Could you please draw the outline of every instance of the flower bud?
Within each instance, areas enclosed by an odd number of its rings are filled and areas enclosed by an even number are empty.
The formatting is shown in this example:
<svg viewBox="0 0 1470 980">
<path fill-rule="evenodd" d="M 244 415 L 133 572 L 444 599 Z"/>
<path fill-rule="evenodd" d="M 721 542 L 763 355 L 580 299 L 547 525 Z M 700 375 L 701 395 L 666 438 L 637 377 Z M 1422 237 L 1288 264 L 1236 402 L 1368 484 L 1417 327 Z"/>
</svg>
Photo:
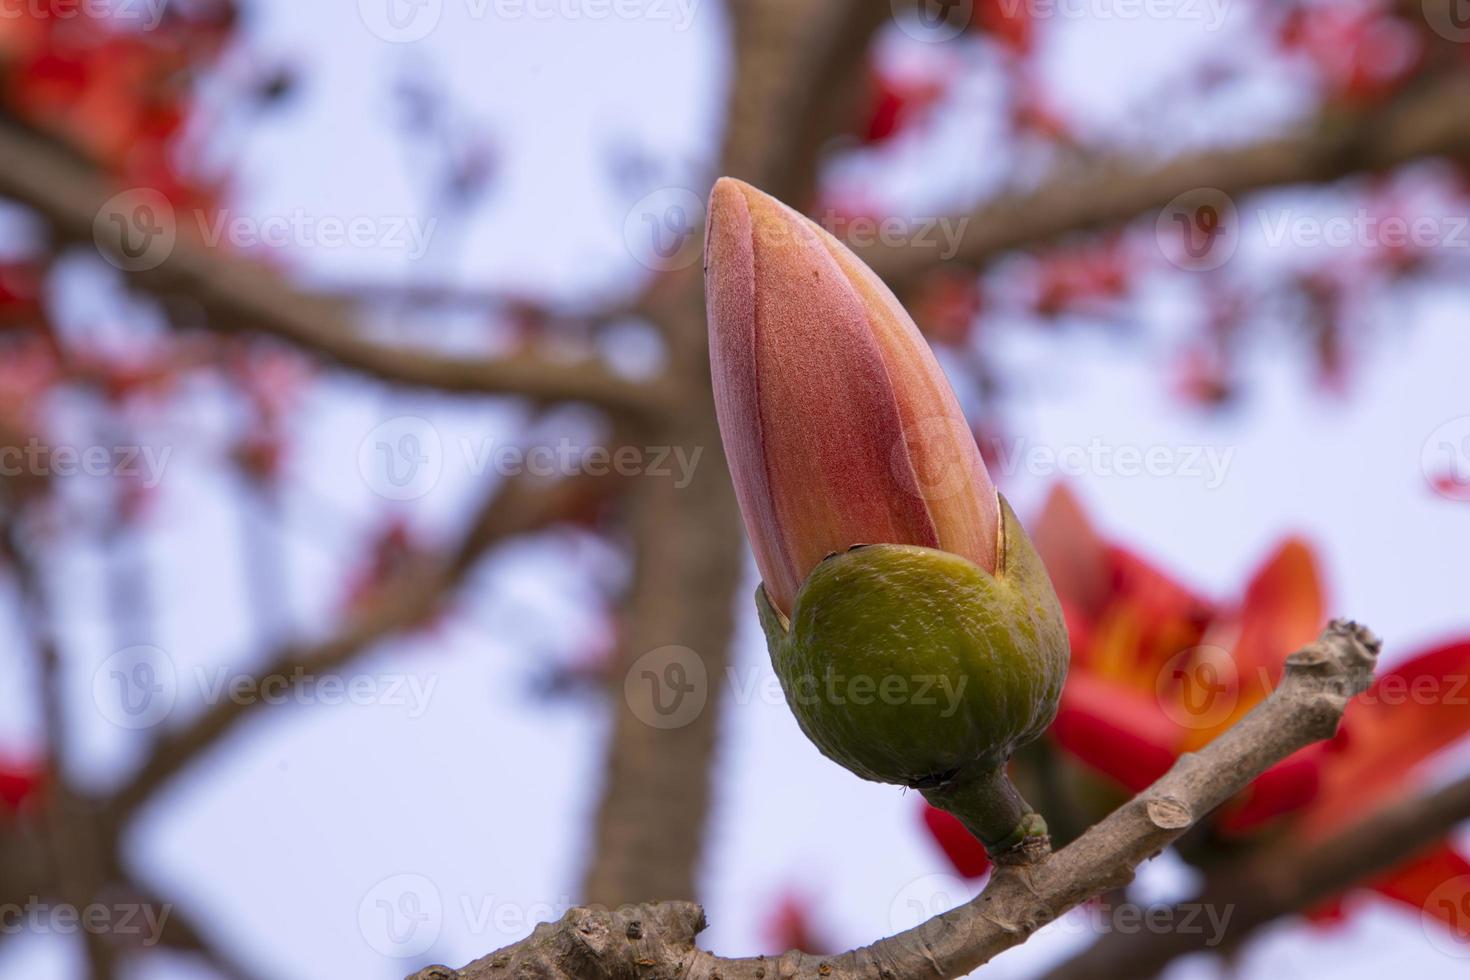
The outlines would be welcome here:
<svg viewBox="0 0 1470 980">
<path fill-rule="evenodd" d="M 825 556 L 857 544 L 911 544 L 953 552 L 993 573 L 998 563 L 999 512 L 996 493 L 956 399 L 936 359 L 913 322 L 886 286 L 849 250 L 819 226 L 757 189 L 723 177 L 711 193 L 706 245 L 706 273 L 712 372 L 717 414 L 742 513 L 768 595 L 783 615 L 789 615 L 799 586 Z"/>
<path fill-rule="evenodd" d="M 919 788 L 931 803 L 956 815 L 1002 861 L 1031 861 L 1047 848 L 1045 824 L 1022 800 L 1004 774 L 1013 750 L 1040 735 L 1055 717 L 1069 658 L 1065 622 L 1047 573 L 1020 524 L 991 484 L 957 401 L 928 346 L 894 296 L 860 260 L 818 226 L 756 189 L 728 178 L 718 181 L 711 196 L 706 244 L 706 285 L 714 392 L 721 433 L 742 511 L 763 580 L 756 599 L 775 670 L 802 730 L 824 754 L 863 778 Z"/>
</svg>

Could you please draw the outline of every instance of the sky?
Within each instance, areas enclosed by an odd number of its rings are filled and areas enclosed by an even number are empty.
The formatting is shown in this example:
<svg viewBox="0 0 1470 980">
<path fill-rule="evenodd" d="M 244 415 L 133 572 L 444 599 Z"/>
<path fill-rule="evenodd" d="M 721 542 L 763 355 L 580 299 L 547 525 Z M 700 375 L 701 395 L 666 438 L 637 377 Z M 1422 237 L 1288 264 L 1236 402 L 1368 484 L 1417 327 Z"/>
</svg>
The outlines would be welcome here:
<svg viewBox="0 0 1470 980">
<path fill-rule="evenodd" d="M 223 943 L 267 977 L 400 977 L 433 961 L 459 965 L 519 938 L 575 901 L 608 713 L 590 697 L 545 704 L 526 696 L 540 664 L 598 635 L 587 601 L 599 576 L 618 576 L 618 558 L 572 531 L 502 549 L 475 574 L 456 615 L 428 634 L 384 645 L 359 665 L 373 687 L 365 698 L 268 709 L 171 788 L 137 826 L 133 851 L 148 880 L 218 929 Z M 416 42 L 390 42 L 374 2 L 265 0 L 245 27 L 252 56 L 301 64 L 302 90 L 271 117 L 225 116 L 209 158 L 234 176 L 230 211 L 243 217 L 393 215 L 439 223 L 429 253 L 297 243 L 286 257 L 308 282 L 426 282 L 505 287 L 576 302 L 636 287 L 644 258 L 625 230 L 642 193 L 709 185 L 725 72 L 724 13 L 711 1 L 657 6 L 670 16 L 594 19 L 573 6 L 544 19 L 466 0 L 441 0 L 437 26 Z M 1463 367 L 1470 359 L 1463 290 L 1422 287 L 1384 307 L 1344 398 L 1315 389 L 1285 332 L 1250 349 L 1247 399 L 1220 417 L 1182 409 L 1169 389 L 1167 352 L 1189 321 L 1188 297 L 1159 284 L 1140 309 L 1146 344 L 1087 329 L 1045 332 L 1002 321 L 985 332 L 998 364 L 1023 379 L 1006 407 L 1016 465 L 995 478 L 1024 520 L 1064 474 L 1098 523 L 1208 595 L 1228 600 L 1284 534 L 1305 534 L 1324 557 L 1333 612 L 1362 620 L 1385 638 L 1390 662 L 1470 627 L 1463 586 L 1470 580 L 1470 507 L 1434 494 L 1423 463 L 1470 433 Z M 820 757 L 779 700 L 748 596 L 756 581 L 749 561 L 733 674 L 718 681 L 726 705 L 702 895 L 712 923 L 704 944 L 727 955 L 761 949 L 764 911 L 788 890 L 808 897 L 820 928 L 843 948 L 869 942 L 972 895 L 922 833 L 917 796 L 860 780 Z M 289 628 L 319 633 L 333 618 L 340 574 L 381 508 L 399 506 L 447 532 L 483 483 L 478 451 L 515 442 L 525 417 L 513 406 L 410 394 L 331 375 L 302 409 L 287 505 Z M 1084 125 L 1161 151 L 1246 135 L 1305 104 L 1292 77 L 1270 72 L 1199 114 L 1158 107 L 1157 89 L 1211 53 L 1252 58 L 1237 9 L 1199 5 L 1205 19 L 1059 18 L 1042 54 L 1046 77 Z M 162 651 L 178 682 L 168 725 L 183 720 L 258 647 L 265 628 L 246 619 L 237 561 L 170 562 L 181 550 L 236 555 L 244 534 L 228 484 L 197 446 L 231 422 L 229 407 L 198 391 L 190 432 L 159 434 L 179 444 L 162 487 L 168 516 L 151 554 L 165 613 L 143 644 Z M 1239 976 L 1458 977 L 1470 953 L 1406 911 L 1373 902 L 1344 929 L 1281 925 L 1251 943 Z M 138 760 L 149 733 L 120 726 L 94 688 L 114 652 L 95 611 L 104 566 L 96 553 L 64 554 L 53 573 L 77 608 L 65 631 L 71 703 L 98 706 L 73 718 L 77 772 L 104 786 Z M 893 207 L 922 210 L 1024 178 L 1017 161 L 988 152 L 994 134 L 972 118 L 943 123 L 929 142 L 901 142 L 885 160 L 852 164 L 840 177 L 871 184 Z M 436 211 L 425 161 L 406 149 L 393 90 L 405 73 L 431 78 L 448 94 L 455 131 L 483 135 L 495 149 L 496 181 L 483 201 L 450 214 Z M 409 431 L 436 440 L 437 478 L 400 502 L 363 461 L 379 436 Z M 1058 475 L 1047 454 L 1079 447 L 1164 447 L 1181 465 L 1167 476 L 1130 476 L 1105 466 Z M 0 978 L 82 975 L 76 948 L 55 935 L 31 935 L 0 944 Z M 1072 916 L 985 969 L 985 977 L 1020 978 L 1086 944 L 1097 922 Z M 1191 872 L 1167 855 L 1140 875 L 1138 901 L 1161 901 L 1187 893 Z M 106 269 L 78 268 L 78 317 L 118 298 Z M 140 959 L 137 980 L 206 976 L 182 957 Z M 984 107 L 995 80 L 971 64 L 955 99 Z M 397 324 L 390 308 L 377 319 L 390 336 L 425 338 L 454 324 Z M 34 732 L 33 714 L 11 694 L 0 734 Z M 1184 960 L 1170 971 L 1175 980 L 1221 976 L 1219 963 Z M 1248 236 L 1238 260 L 1246 270 L 1281 253 Z M 1288 193 L 1271 200 L 1296 215 L 1333 204 Z M 897 58 L 937 57 L 918 41 L 895 36 Z M 613 182 L 608 161 L 631 159 L 636 180 Z M 1463 770 L 1463 752 L 1436 767 L 1439 776 Z M 1182 464 L 1187 454 L 1219 463 L 1200 473 Z M 1140 105 L 1159 109 L 1157 129 L 1140 122 Z"/>
</svg>

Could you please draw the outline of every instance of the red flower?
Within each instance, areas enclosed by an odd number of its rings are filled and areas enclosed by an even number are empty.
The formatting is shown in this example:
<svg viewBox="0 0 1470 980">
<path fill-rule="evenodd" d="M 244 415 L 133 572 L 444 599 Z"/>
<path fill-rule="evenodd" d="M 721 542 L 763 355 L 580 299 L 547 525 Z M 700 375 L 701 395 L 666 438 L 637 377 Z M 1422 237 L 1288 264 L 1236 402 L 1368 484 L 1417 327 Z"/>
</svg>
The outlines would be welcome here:
<svg viewBox="0 0 1470 980">
<path fill-rule="evenodd" d="M 966 829 L 956 816 L 925 803 L 922 809 L 922 819 L 929 834 L 938 844 L 958 874 L 969 879 L 978 879 L 987 873 L 990 867 L 987 851 L 982 843 Z"/>
<path fill-rule="evenodd" d="M 764 926 L 763 931 L 773 954 L 783 953 L 792 949 L 815 955 L 823 955 L 837 948 L 815 927 L 810 901 L 796 893 L 788 891 L 782 895 Z"/>
<path fill-rule="evenodd" d="M 13 814 L 19 812 L 23 806 L 39 797 L 46 785 L 46 771 L 36 764 L 13 760 L 0 762 L 0 810 L 7 811 Z"/>
<path fill-rule="evenodd" d="M 888 141 L 925 114 L 944 94 L 944 84 L 931 79 L 904 77 L 892 72 L 874 71 L 870 86 L 869 106 L 859 136 L 863 143 L 873 145 Z"/>
<path fill-rule="evenodd" d="M 1348 9 L 1331 6 L 1314 5 L 1294 9 L 1284 23 L 1278 38 L 1282 49 L 1303 56 L 1319 76 L 1331 95 L 1345 101 L 1360 103 L 1379 100 L 1399 87 L 1418 65 L 1423 53 L 1421 41 L 1415 28 L 1403 20 L 1377 11 Z"/>
<path fill-rule="evenodd" d="M 976 25 L 1003 46 L 1020 55 L 1030 54 L 1034 45 L 1034 24 L 1028 4 L 1014 0 L 981 0 L 976 6 Z"/>
<path fill-rule="evenodd" d="M 1285 656 L 1314 638 L 1326 616 L 1322 583 L 1312 547 L 1297 538 L 1284 541 L 1250 578 L 1239 602 L 1206 601 L 1142 558 L 1100 538 L 1069 491 L 1058 486 L 1037 522 L 1035 540 L 1073 622 L 1073 662 L 1058 718 L 1048 735 L 1062 751 L 1134 793 L 1157 779 L 1181 753 L 1201 747 L 1238 720 L 1279 682 Z M 1307 843 L 1335 833 L 1421 783 L 1420 764 L 1470 731 L 1470 638 L 1438 645 L 1381 674 L 1372 688 L 1348 707 L 1338 738 L 1300 751 L 1263 774 L 1211 818 L 1217 835 L 1241 837 L 1273 824 Z M 1442 845 L 1364 885 L 1384 895 L 1420 908 L 1470 866 L 1448 846 Z M 1430 910 L 1452 922 L 1453 907 Z"/>
<path fill-rule="evenodd" d="M 1130 287 L 1130 274 L 1128 258 L 1119 239 L 1111 238 L 1099 244 L 1056 250 L 1044 257 L 1037 270 L 1034 309 L 1042 316 L 1052 317 L 1069 312 L 1086 312 L 1126 295 Z"/>
<path fill-rule="evenodd" d="M 914 317 L 926 336 L 936 343 L 964 346 L 970 339 L 982 307 L 982 298 L 979 284 L 974 276 L 941 274 L 927 277 L 914 304 Z"/>
</svg>

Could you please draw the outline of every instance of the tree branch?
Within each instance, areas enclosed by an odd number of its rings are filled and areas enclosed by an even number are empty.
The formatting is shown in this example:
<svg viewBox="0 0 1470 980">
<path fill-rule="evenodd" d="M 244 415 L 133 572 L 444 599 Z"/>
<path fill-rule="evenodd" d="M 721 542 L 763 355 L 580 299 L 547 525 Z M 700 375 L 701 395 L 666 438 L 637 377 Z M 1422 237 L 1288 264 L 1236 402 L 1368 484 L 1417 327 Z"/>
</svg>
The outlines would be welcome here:
<svg viewBox="0 0 1470 980">
<path fill-rule="evenodd" d="M 1470 815 L 1470 776 L 1423 795 L 1394 803 L 1332 837 L 1309 847 L 1294 839 L 1267 848 L 1250 859 L 1243 870 L 1217 875 L 1189 905 L 1233 910 L 1221 933 L 1209 936 L 1185 930 L 1141 931 L 1136 934 L 1108 933 L 1084 951 L 1045 974 L 1044 980 L 1135 980 L 1156 975 L 1177 957 L 1207 950 L 1207 940 L 1214 943 L 1217 952 L 1237 947 L 1259 928 L 1279 918 L 1304 911 L 1408 860 L 1443 838 Z"/>
<path fill-rule="evenodd" d="M 546 526 L 573 511 L 589 491 L 590 478 L 564 479 L 552 483 L 519 477 L 508 480 L 487 497 L 462 541 L 452 552 L 402 570 L 380 590 L 382 598 L 364 613 L 351 618 L 337 634 L 314 644 L 289 646 L 275 654 L 257 678 L 275 677 L 295 685 L 323 672 L 337 669 L 379 642 L 428 622 L 489 547 L 514 535 Z M 187 726 L 161 738 L 140 770 L 114 796 L 109 805 L 114 820 L 124 819 L 156 790 L 266 702 L 262 699 L 243 700 L 226 698 L 212 704 Z"/>
<path fill-rule="evenodd" d="M 1035 188 L 987 201 L 950 221 L 962 233 L 957 252 L 943 258 L 950 264 L 980 268 L 1001 254 L 1054 241 L 1067 234 L 1115 225 L 1163 208 L 1179 194 L 1209 187 L 1233 196 L 1273 186 L 1334 180 L 1357 173 L 1382 172 L 1423 157 L 1470 155 L 1470 80 L 1461 74 L 1433 82 L 1381 108 L 1355 113 L 1336 107 L 1292 133 L 1244 146 L 1211 149 L 1158 164 L 1125 158 L 1092 162 L 1063 170 Z M 942 260 L 936 249 L 900 242 L 876 242 L 857 251 L 899 293 Z"/>
<path fill-rule="evenodd" d="M 132 906 L 153 910 L 161 929 L 160 935 L 144 936 L 155 947 L 135 943 L 126 950 L 134 955 L 162 949 L 193 956 L 222 980 L 262 980 L 261 974 L 216 940 L 212 932 L 174 902 L 165 900 L 161 895 L 132 875 L 126 875 L 121 888 Z"/>
<path fill-rule="evenodd" d="M 597 361 L 559 362 L 528 352 L 492 357 L 465 357 L 377 342 L 366 338 L 349 317 L 348 305 L 338 298 L 315 295 L 295 288 L 277 271 L 238 252 L 211 249 L 187 234 L 181 234 L 157 267 L 130 272 L 130 282 L 165 299 L 189 298 L 205 312 L 202 325 L 224 333 L 253 332 L 274 336 L 338 366 L 391 383 L 459 393 L 522 396 L 538 402 L 586 401 L 614 411 L 637 415 L 658 411 L 667 394 L 660 383 L 625 379 Z M 124 227 L 97 218 L 120 190 L 64 149 L 12 122 L 0 122 L 0 194 L 32 207 L 64 239 L 91 242 L 126 267 L 132 264 L 124 248 Z M 195 215 L 180 215 L 177 225 L 187 232 Z"/>
<path fill-rule="evenodd" d="M 1156 854 L 1270 766 L 1303 747 L 1333 735 L 1350 698 L 1365 690 L 1372 680 L 1380 642 L 1358 624 L 1334 620 L 1316 641 L 1288 657 L 1281 685 L 1242 720 L 1199 752 L 1185 755 L 1157 783 L 1038 865 L 998 868 L 985 890 L 972 902 L 869 946 L 831 957 L 819 957 L 794 951 L 777 958 L 721 958 L 695 947 L 694 939 L 705 926 L 703 911 L 694 903 L 670 902 L 607 909 L 575 908 L 556 923 L 542 924 L 529 938 L 457 970 L 434 966 L 415 975 L 414 980 L 482 980 L 527 976 L 632 980 L 657 975 L 699 980 L 758 980 L 805 977 L 833 980 L 892 980 L 962 976 L 1024 940 L 1043 925 L 1091 897 L 1130 882 L 1138 864 Z"/>
<path fill-rule="evenodd" d="M 854 127 L 868 92 L 869 48 L 880 29 L 890 21 L 893 12 L 890 5 L 869 0 L 834 0 L 817 11 L 799 64 L 805 74 L 788 83 L 789 101 L 780 107 L 782 118 L 768 122 L 770 132 L 787 135 L 773 146 L 773 157 L 767 163 L 768 176 L 762 186 L 773 195 L 802 209 L 810 206 L 815 195 L 822 153 L 830 140 Z"/>
<path fill-rule="evenodd" d="M 583 892 L 589 901 L 611 905 L 666 896 L 693 898 L 709 805 L 711 772 L 734 621 L 734 601 L 743 568 L 743 549 L 732 487 L 718 451 L 718 435 L 711 424 L 700 432 L 667 433 L 675 446 L 693 439 L 707 451 L 692 484 L 679 490 L 666 480 L 646 481 L 632 500 L 636 555 L 635 577 L 608 694 L 613 720 L 606 747 L 605 776 L 592 833 L 593 847 Z M 688 676 L 672 691 L 664 682 L 673 663 Z M 658 649 L 678 650 L 668 662 L 643 660 Z M 692 426 L 713 423 L 702 411 L 687 419 Z"/>
<path fill-rule="evenodd" d="M 39 814 L 32 847 L 44 853 L 45 876 L 36 880 L 73 908 L 83 909 L 99 896 L 117 851 L 116 838 L 102 831 L 89 800 L 73 785 L 68 769 L 67 722 L 62 694 L 62 663 L 54 632 L 54 620 L 41 567 L 36 562 L 34 543 L 25 540 L 18 514 L 0 528 L 0 556 L 8 558 L 13 569 L 34 656 L 44 735 L 48 801 Z M 116 954 L 104 935 L 88 929 L 82 943 L 91 980 L 109 980 L 117 974 Z"/>
<path fill-rule="evenodd" d="M 808 143 L 813 137 L 799 128 L 813 121 L 802 116 L 822 106 L 822 94 L 815 88 L 839 68 L 828 60 L 829 52 L 839 53 L 850 28 L 845 25 L 836 36 L 831 33 L 848 0 L 736 0 L 729 5 L 734 46 L 731 55 L 733 70 L 720 158 L 720 173 L 744 178 L 763 187 L 789 187 L 809 181 L 808 177 L 791 173 L 800 156 L 810 166 L 812 155 L 790 144 L 794 138 Z M 887 4 L 867 4 L 886 15 Z"/>
</svg>

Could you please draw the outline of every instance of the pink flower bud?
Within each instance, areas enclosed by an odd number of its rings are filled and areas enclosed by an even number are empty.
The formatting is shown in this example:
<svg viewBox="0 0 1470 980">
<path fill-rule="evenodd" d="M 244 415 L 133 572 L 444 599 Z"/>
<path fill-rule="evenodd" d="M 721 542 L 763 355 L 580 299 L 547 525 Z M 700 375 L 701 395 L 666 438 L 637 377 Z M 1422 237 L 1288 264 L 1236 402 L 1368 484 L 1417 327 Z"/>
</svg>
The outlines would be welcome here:
<svg viewBox="0 0 1470 980">
<path fill-rule="evenodd" d="M 890 290 L 846 246 L 808 219 L 746 183 L 722 177 L 711 192 L 706 243 L 706 287 L 714 394 L 720 428 L 740 506 L 767 593 L 774 606 L 789 616 L 802 583 L 823 557 L 858 544 L 913 544 L 953 552 L 994 573 L 999 564 L 1000 516 L 997 495 L 954 394 L 926 341 Z"/>
</svg>

